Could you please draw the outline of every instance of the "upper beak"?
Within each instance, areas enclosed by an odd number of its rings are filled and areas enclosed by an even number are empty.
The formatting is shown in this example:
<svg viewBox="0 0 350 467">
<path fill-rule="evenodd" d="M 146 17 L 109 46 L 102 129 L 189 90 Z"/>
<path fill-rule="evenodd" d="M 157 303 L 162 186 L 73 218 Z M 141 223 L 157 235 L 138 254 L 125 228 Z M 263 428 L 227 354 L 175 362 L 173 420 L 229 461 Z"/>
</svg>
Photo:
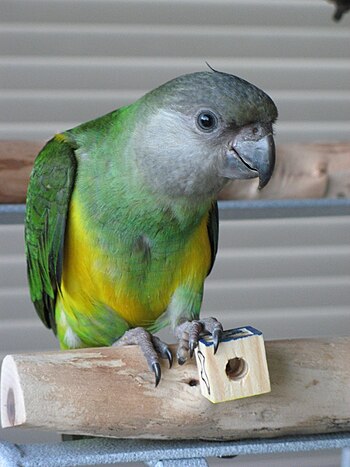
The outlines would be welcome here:
<svg viewBox="0 0 350 467">
<path fill-rule="evenodd" d="M 252 170 L 257 172 L 259 179 L 259 189 L 261 189 L 267 184 L 271 177 L 275 166 L 275 143 L 272 134 L 268 134 L 257 141 L 248 140 L 244 141 L 239 141 L 234 148 L 238 156 L 246 166 Z"/>
<path fill-rule="evenodd" d="M 266 134 L 259 139 L 237 137 L 231 142 L 229 150 L 226 153 L 226 162 L 225 173 L 228 178 L 237 179 L 245 179 L 259 177 L 259 189 L 261 189 L 267 184 L 271 177 L 275 166 L 275 145 L 272 133 Z"/>
</svg>

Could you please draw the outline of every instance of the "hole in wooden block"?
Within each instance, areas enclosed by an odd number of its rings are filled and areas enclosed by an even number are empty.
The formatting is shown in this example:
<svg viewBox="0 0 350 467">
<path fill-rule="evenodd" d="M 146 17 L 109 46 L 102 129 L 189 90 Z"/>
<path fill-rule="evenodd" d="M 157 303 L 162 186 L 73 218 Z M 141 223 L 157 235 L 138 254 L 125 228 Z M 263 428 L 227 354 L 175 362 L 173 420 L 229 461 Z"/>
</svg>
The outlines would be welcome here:
<svg viewBox="0 0 350 467">
<path fill-rule="evenodd" d="M 241 379 L 247 374 L 248 370 L 248 365 L 246 361 L 242 358 L 236 357 L 229 360 L 228 360 L 225 371 L 229 379 L 233 381 L 237 381 Z"/>
</svg>

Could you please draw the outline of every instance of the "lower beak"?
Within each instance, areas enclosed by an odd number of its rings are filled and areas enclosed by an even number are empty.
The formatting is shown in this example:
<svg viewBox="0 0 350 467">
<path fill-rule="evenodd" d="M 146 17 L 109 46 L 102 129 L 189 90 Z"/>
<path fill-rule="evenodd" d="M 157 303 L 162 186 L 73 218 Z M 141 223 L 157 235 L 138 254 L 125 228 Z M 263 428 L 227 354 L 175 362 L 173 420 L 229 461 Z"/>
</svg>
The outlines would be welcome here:
<svg viewBox="0 0 350 467">
<path fill-rule="evenodd" d="M 275 166 L 275 146 L 272 134 L 268 134 L 257 140 L 245 139 L 239 139 L 233 142 L 230 150 L 226 153 L 228 163 L 231 167 L 231 177 L 229 174 L 227 178 L 232 178 L 245 179 L 259 177 L 259 189 L 261 189 L 267 184 L 271 177 Z"/>
</svg>

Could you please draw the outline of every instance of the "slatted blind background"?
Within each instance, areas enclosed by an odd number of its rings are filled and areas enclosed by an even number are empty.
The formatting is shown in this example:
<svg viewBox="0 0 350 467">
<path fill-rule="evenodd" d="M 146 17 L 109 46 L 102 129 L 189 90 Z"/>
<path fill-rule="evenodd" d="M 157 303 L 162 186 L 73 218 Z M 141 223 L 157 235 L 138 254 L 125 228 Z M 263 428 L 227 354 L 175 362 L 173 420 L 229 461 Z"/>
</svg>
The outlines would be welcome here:
<svg viewBox="0 0 350 467">
<path fill-rule="evenodd" d="M 242 76 L 264 88 L 278 104 L 280 116 L 276 129 L 277 142 L 350 140 L 350 14 L 338 24 L 332 22 L 333 7 L 321 0 L 0 0 L 0 139 L 47 139 L 54 133 L 100 115 L 132 101 L 149 89 L 179 74 L 204 69 L 206 60 L 215 68 Z M 225 221 L 221 223 L 220 248 L 216 266 L 205 287 L 204 315 L 215 315 L 228 327 L 251 324 L 262 329 L 268 338 L 350 334 L 350 218 L 338 217 Z M 0 360 L 5 353 L 58 348 L 54 337 L 39 321 L 28 298 L 25 269 L 22 225 L 0 225 Z M 210 465 L 305 466 L 331 466 L 339 464 L 339 453 L 330 452 L 319 454 L 302 454 L 290 456 L 241 458 L 229 461 L 212 461 Z M 53 437 L 32 432 L 20 433 L 0 430 L 0 438 L 14 441 L 47 440 Z"/>
<path fill-rule="evenodd" d="M 205 69 L 205 59 L 215 68 L 236 74 L 254 82 L 269 92 L 279 106 L 280 118 L 276 129 L 278 141 L 348 140 L 350 128 L 350 15 L 345 16 L 338 25 L 332 21 L 333 6 L 322 0 L 29 0 L 0 0 L 0 138 L 31 139 L 47 139 L 55 132 L 100 115 L 134 100 L 147 90 L 179 74 Z"/>
</svg>

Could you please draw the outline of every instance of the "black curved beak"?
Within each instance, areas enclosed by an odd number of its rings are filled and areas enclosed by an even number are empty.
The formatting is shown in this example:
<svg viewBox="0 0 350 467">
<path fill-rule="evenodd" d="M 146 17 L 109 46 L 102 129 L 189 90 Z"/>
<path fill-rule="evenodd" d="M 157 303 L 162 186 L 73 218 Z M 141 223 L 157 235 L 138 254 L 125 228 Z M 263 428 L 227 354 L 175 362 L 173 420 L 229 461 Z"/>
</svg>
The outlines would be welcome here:
<svg viewBox="0 0 350 467">
<path fill-rule="evenodd" d="M 259 189 L 261 189 L 267 184 L 271 177 L 275 166 L 275 144 L 271 128 L 257 124 L 251 124 L 243 127 L 234 135 L 233 139 L 229 141 L 219 168 L 221 176 L 232 180 L 237 179 L 247 179 L 259 177 Z"/>
<path fill-rule="evenodd" d="M 272 134 L 268 134 L 256 141 L 252 140 L 240 140 L 236 142 L 233 148 L 239 158 L 248 169 L 256 173 L 259 178 L 259 189 L 261 189 L 267 184 L 271 177 L 275 166 L 275 146 L 274 139 Z"/>
</svg>

